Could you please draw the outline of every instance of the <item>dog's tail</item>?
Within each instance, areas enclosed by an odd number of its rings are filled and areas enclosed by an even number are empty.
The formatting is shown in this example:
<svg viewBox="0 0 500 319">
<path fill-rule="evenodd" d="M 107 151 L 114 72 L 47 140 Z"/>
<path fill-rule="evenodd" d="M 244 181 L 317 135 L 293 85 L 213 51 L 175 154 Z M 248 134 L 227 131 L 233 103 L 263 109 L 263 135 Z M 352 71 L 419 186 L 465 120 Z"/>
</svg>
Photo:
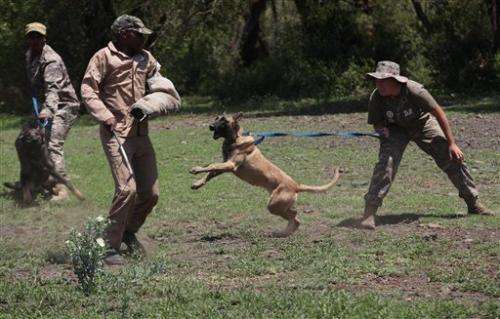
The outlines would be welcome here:
<svg viewBox="0 0 500 319">
<path fill-rule="evenodd" d="M 21 190 L 22 188 L 20 182 L 16 182 L 12 183 L 13 182 L 5 182 L 3 185 L 8 188 L 15 190 Z"/>
<path fill-rule="evenodd" d="M 60 174 L 58 172 L 52 171 L 51 174 L 56 180 L 57 181 L 65 185 L 72 193 L 76 197 L 81 201 L 85 200 L 85 198 L 83 194 L 72 184 L 72 182 L 65 178 Z"/>
<path fill-rule="evenodd" d="M 300 192 L 309 192 L 316 193 L 325 192 L 335 185 L 337 182 L 340 176 L 340 171 L 338 167 L 337 166 L 334 170 L 334 176 L 330 183 L 320 186 L 312 186 L 301 184 L 300 183 L 297 191 Z"/>
</svg>

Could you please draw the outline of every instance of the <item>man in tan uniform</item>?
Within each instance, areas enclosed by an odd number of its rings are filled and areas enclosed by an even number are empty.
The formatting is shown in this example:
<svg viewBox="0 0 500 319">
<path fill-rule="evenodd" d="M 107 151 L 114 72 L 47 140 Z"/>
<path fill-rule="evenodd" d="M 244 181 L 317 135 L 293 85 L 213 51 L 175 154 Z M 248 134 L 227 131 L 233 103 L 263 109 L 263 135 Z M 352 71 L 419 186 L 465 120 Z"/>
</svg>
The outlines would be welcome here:
<svg viewBox="0 0 500 319">
<path fill-rule="evenodd" d="M 375 130 L 382 135 L 380 142 L 379 160 L 375 167 L 368 192 L 365 196 L 365 210 L 360 222 L 360 228 L 375 229 L 375 221 L 374 217 L 384 198 L 387 194 L 394 179 L 404 151 L 409 141 L 414 141 L 423 151 L 432 156 L 436 163 L 447 175 L 459 192 L 459 196 L 464 199 L 468 207 L 468 214 L 493 215 L 478 202 L 478 192 L 469 171 L 464 163 L 464 155 L 455 142 L 449 123 L 443 110 L 425 88 L 420 84 L 400 75 L 399 65 L 390 61 L 380 61 L 377 66 L 376 72 L 367 74 L 367 77 L 375 80 L 376 88 L 371 95 L 369 105 L 368 123 L 374 125 Z"/>
<path fill-rule="evenodd" d="M 111 28 L 116 39 L 99 51 L 91 58 L 82 82 L 81 91 L 83 100 L 90 114 L 100 123 L 100 136 L 103 148 L 109 163 L 115 183 L 115 194 L 109 214 L 110 224 L 106 232 L 106 238 L 111 250 L 105 260 L 109 264 L 122 264 L 124 259 L 118 254 L 122 241 L 128 246 L 129 250 L 144 253 L 144 249 L 136 237 L 136 233 L 144 223 L 146 218 L 158 201 L 159 193 L 158 176 L 154 149 L 148 136 L 148 125 L 147 120 L 139 122 L 130 115 L 131 106 L 146 94 L 146 80 L 159 74 L 160 66 L 150 52 L 143 49 L 145 36 L 152 33 L 139 18 L 126 15 L 116 18 Z M 133 173 L 129 171 L 119 148 L 120 142 L 123 146 L 131 164 Z M 119 140 L 114 137 L 113 130 L 116 134 Z"/>
<path fill-rule="evenodd" d="M 26 69 L 28 78 L 34 97 L 43 102 L 39 115 L 39 119 L 43 121 L 51 118 L 51 124 L 47 128 L 48 153 L 55 166 L 55 170 L 65 178 L 69 179 L 65 169 L 64 153 L 63 149 L 64 143 L 71 127 L 77 119 L 79 110 L 80 104 L 70 80 L 64 63 L 62 59 L 46 42 L 46 28 L 42 23 L 35 22 L 26 25 L 25 31 L 28 47 L 26 54 Z M 53 197 L 54 200 L 68 198 L 68 190 L 64 185 L 59 184 L 55 186 L 58 191 L 58 195 Z"/>
</svg>

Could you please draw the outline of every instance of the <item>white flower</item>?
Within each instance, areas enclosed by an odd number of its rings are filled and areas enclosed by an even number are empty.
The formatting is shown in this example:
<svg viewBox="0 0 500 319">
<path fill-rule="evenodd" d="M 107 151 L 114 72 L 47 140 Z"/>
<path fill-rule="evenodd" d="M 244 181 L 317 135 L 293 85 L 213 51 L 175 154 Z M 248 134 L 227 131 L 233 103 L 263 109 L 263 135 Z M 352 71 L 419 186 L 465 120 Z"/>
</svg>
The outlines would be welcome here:
<svg viewBox="0 0 500 319">
<path fill-rule="evenodd" d="M 99 215 L 96 219 L 97 222 L 103 222 L 105 219 L 103 216 Z"/>
<path fill-rule="evenodd" d="M 105 240 L 104 242 L 103 238 L 97 238 L 96 240 L 97 244 L 101 247 L 104 247 L 105 245 Z"/>
</svg>

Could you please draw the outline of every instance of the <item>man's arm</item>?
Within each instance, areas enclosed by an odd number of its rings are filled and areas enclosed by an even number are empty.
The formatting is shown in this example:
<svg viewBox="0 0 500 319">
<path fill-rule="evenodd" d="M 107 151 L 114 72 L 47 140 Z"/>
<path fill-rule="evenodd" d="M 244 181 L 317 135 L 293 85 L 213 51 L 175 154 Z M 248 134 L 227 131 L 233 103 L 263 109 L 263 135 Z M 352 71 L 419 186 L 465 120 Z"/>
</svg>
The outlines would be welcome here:
<svg viewBox="0 0 500 319">
<path fill-rule="evenodd" d="M 44 80 L 44 88 L 45 100 L 42 106 L 39 114 L 39 118 L 43 120 L 54 116 L 58 108 L 59 100 L 59 92 L 62 87 L 63 75 L 63 71 L 59 64 L 55 61 L 49 61 L 45 67 L 43 76 Z"/>
<path fill-rule="evenodd" d="M 461 163 L 464 159 L 464 154 L 460 149 L 455 142 L 455 139 L 453 135 L 448 121 L 443 109 L 435 100 L 429 92 L 424 88 L 416 95 L 418 103 L 423 106 L 425 110 L 429 112 L 434 116 L 435 116 L 440 126 L 444 133 L 448 143 L 449 149 L 449 157 Z"/>
<path fill-rule="evenodd" d="M 443 131 L 448 142 L 449 148 L 450 158 L 462 162 L 464 161 L 464 155 L 463 153 L 456 143 L 455 139 L 450 127 L 449 122 L 442 107 L 436 106 L 431 112 L 436 118 L 440 126 Z"/>
<path fill-rule="evenodd" d="M 114 115 L 109 110 L 100 98 L 100 85 L 104 77 L 105 69 L 101 56 L 97 53 L 92 58 L 89 63 L 81 84 L 81 93 L 82 99 L 89 113 L 99 122 L 107 126 L 111 129 L 113 129 L 116 122 Z"/>
<path fill-rule="evenodd" d="M 374 90 L 370 97 L 368 108 L 368 124 L 372 124 L 376 132 L 385 137 L 389 137 L 389 131 L 386 125 L 384 117 L 383 117 L 380 99 L 377 90 Z"/>
</svg>

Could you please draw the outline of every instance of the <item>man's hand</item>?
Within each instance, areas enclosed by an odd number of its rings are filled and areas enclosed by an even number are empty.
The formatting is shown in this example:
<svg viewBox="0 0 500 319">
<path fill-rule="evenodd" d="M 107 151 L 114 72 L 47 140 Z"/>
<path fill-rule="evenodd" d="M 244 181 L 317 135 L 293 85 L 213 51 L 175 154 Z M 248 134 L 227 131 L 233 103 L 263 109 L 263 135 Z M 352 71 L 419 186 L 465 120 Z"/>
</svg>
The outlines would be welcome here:
<svg viewBox="0 0 500 319">
<path fill-rule="evenodd" d="M 460 148 L 454 143 L 449 146 L 449 153 L 450 159 L 455 160 L 460 163 L 462 163 L 464 160 L 464 155 Z"/>
<path fill-rule="evenodd" d="M 110 118 L 104 121 L 104 127 L 110 132 L 112 132 L 114 129 L 116 125 L 116 119 L 113 117 Z"/>
<path fill-rule="evenodd" d="M 40 121 L 44 121 L 50 118 L 50 114 L 44 110 L 42 110 L 38 116 L 38 118 Z"/>
<path fill-rule="evenodd" d="M 389 136 L 389 129 L 386 127 L 380 127 L 375 130 L 375 132 L 379 134 L 383 137 L 388 138 Z"/>
</svg>

